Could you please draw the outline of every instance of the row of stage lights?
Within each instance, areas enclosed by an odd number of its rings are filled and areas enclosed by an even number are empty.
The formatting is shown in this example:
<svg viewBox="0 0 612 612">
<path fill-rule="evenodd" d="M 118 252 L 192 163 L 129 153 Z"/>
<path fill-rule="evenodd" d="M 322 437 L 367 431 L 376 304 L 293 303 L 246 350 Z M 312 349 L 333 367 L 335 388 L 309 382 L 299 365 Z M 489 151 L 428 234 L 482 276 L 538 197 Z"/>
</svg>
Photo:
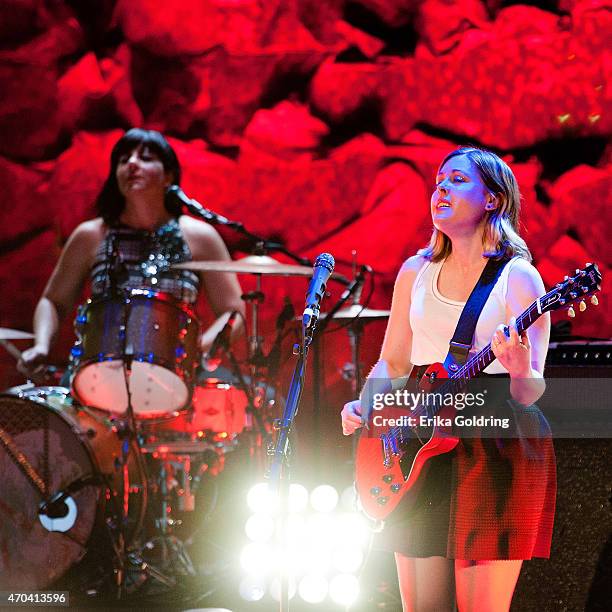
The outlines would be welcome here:
<svg viewBox="0 0 612 612">
<path fill-rule="evenodd" d="M 243 527 L 250 542 L 243 548 L 240 558 L 241 566 L 246 573 L 240 583 L 240 594 L 244 600 L 252 602 L 262 601 L 266 596 L 278 601 L 280 590 L 280 573 L 283 569 L 288 577 L 289 598 L 298 597 L 309 604 L 333 603 L 345 607 L 357 601 L 359 594 L 359 581 L 357 576 L 364 563 L 371 533 L 365 520 L 355 509 L 355 493 L 353 487 L 349 487 L 340 494 L 332 485 L 320 485 L 309 491 L 301 484 L 290 484 L 287 513 L 283 522 L 279 516 L 279 500 L 266 483 L 259 483 L 251 488 L 247 495 L 247 503 L 251 513 Z"/>
</svg>

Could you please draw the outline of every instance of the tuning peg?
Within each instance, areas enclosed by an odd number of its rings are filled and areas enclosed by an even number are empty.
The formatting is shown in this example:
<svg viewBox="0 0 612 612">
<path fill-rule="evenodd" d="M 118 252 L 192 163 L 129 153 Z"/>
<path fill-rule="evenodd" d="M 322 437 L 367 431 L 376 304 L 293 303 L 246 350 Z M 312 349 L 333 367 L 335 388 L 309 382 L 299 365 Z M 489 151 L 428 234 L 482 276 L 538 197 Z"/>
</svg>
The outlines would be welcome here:
<svg viewBox="0 0 612 612">
<path fill-rule="evenodd" d="M 569 294 L 572 299 L 575 299 L 577 297 L 577 293 L 575 291 L 571 291 Z"/>
<path fill-rule="evenodd" d="M 580 273 L 580 269 L 578 267 L 575 271 L 575 274 L 579 274 Z"/>
<path fill-rule="evenodd" d="M 593 295 L 590 300 L 592 305 L 597 306 L 599 303 L 598 299 L 596 295 Z"/>
<path fill-rule="evenodd" d="M 581 300 L 579 303 L 579 308 L 580 312 L 584 312 L 587 308 L 587 306 L 584 300 Z"/>
<path fill-rule="evenodd" d="M 592 264 L 591 262 L 587 262 L 585 267 L 588 267 L 592 265 Z"/>
<path fill-rule="evenodd" d="M 572 305 L 568 309 L 568 315 L 570 318 L 574 318 L 576 315 L 575 311 Z"/>
</svg>

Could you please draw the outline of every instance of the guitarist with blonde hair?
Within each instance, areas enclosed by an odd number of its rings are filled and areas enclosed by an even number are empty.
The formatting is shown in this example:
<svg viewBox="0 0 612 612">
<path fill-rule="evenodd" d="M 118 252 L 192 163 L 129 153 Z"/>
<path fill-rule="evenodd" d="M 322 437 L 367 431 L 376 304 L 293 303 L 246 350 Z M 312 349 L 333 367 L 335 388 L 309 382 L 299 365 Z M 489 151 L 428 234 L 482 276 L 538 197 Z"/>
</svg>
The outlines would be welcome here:
<svg viewBox="0 0 612 612">
<path fill-rule="evenodd" d="M 508 165 L 495 154 L 471 146 L 452 151 L 440 164 L 431 201 L 431 212 L 434 229 L 428 246 L 403 263 L 395 284 L 391 313 L 380 356 L 366 384 L 422 374 L 428 364 L 444 361 L 462 310 L 490 259 L 506 261 L 477 319 L 471 350 L 478 351 L 490 343 L 494 357 L 483 373 L 509 376 L 509 393 L 518 410 L 538 411 L 533 405 L 545 391 L 543 373 L 551 325 L 547 312 L 525 331 L 517 329 L 516 318 L 545 292 L 541 277 L 531 263 L 531 255 L 518 230 L 520 195 L 516 180 Z M 417 503 L 408 508 L 402 501 L 389 517 L 380 538 L 380 547 L 394 552 L 404 611 L 461 611 L 508 611 L 523 560 L 550 555 L 556 488 L 555 458 L 550 435 L 546 435 L 526 452 L 522 439 L 461 438 L 453 449 L 431 459 Z M 342 410 L 343 433 L 348 436 L 364 425 L 371 409 L 358 400 L 347 403 Z M 548 427 L 540 413 L 539 422 Z"/>
</svg>

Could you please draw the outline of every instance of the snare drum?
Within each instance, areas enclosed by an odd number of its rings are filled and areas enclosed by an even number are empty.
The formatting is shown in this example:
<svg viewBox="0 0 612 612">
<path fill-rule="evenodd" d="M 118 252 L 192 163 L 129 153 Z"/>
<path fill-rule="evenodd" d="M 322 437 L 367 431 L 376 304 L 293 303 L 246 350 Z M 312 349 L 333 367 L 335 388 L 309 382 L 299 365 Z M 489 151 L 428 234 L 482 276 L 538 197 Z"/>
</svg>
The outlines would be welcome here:
<svg viewBox="0 0 612 612">
<path fill-rule="evenodd" d="M 128 400 L 126 384 L 128 378 L 132 405 L 135 416 L 143 419 L 167 416 L 189 404 L 198 355 L 199 322 L 188 306 L 175 300 L 171 295 L 145 290 L 132 290 L 124 297 L 108 297 L 88 301 L 80 310 L 75 323 L 78 339 L 72 350 L 74 372 L 71 385 L 74 394 L 82 404 L 117 414 L 125 414 Z M 131 371 L 128 375 L 125 368 L 129 363 Z"/>
<path fill-rule="evenodd" d="M 146 503 L 146 482 L 136 460 L 137 447 L 133 446 L 128 457 L 129 491 L 124 495 L 124 470 L 120 468 L 121 442 L 106 418 L 73 405 L 68 389 L 60 387 L 42 387 L 22 386 L 0 396 L 0 543 L 0 589 L 42 589 L 57 581 L 90 550 L 99 557 L 102 552 L 94 535 L 108 536 L 102 519 L 108 515 L 121 516 L 121 504 L 128 502 L 128 522 L 124 533 L 127 545 L 134 541 L 142 526 Z M 45 506 L 46 500 L 59 499 L 55 504 Z"/>
</svg>

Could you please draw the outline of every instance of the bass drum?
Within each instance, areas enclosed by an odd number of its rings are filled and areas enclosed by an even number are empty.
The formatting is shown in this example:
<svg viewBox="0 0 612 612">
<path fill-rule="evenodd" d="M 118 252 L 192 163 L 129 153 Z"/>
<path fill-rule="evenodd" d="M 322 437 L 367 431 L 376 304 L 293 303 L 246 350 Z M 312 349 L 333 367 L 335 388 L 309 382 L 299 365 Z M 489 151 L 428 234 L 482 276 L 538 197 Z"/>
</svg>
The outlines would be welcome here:
<svg viewBox="0 0 612 612">
<path fill-rule="evenodd" d="M 146 506 L 146 479 L 138 464 L 136 446 L 130 449 L 127 471 L 120 468 L 121 442 L 108 418 L 73 404 L 68 389 L 60 387 L 34 387 L 25 385 L 0 395 L 0 585 L 0 590 L 15 589 L 44 589 L 58 580 L 90 550 L 99 555 L 98 546 L 111 546 L 103 526 L 105 516 L 121 517 L 123 503 L 128 505 L 127 544 L 134 540 L 141 528 Z M 124 477 L 129 475 L 129 488 L 124 495 Z"/>
</svg>

